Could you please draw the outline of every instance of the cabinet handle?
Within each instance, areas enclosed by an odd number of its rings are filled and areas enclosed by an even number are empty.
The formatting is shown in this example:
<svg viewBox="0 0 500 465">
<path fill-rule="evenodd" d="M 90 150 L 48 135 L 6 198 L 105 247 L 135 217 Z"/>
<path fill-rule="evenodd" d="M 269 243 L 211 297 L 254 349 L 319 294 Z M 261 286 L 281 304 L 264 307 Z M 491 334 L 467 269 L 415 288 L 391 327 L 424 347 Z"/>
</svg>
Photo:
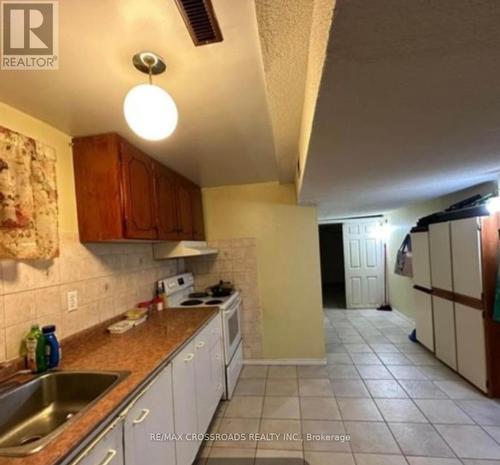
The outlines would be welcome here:
<svg viewBox="0 0 500 465">
<path fill-rule="evenodd" d="M 200 342 L 196 344 L 196 348 L 199 349 L 204 347 L 205 346 L 205 342 L 204 341 L 200 341 Z"/>
<path fill-rule="evenodd" d="M 218 353 L 215 358 L 217 359 L 215 360 L 219 360 L 220 359 L 220 355 Z"/>
<path fill-rule="evenodd" d="M 193 360 L 194 356 L 193 352 L 192 354 L 191 352 L 184 360 L 184 362 L 189 362 Z"/>
<path fill-rule="evenodd" d="M 105 457 L 101 463 L 98 465 L 108 465 L 114 458 L 117 454 L 117 451 L 113 449 L 109 449 Z"/>
<path fill-rule="evenodd" d="M 138 419 L 133 420 L 133 423 L 134 425 L 142 423 L 146 418 L 149 415 L 150 411 L 149 409 L 143 409 L 141 410 L 141 414 Z"/>
</svg>

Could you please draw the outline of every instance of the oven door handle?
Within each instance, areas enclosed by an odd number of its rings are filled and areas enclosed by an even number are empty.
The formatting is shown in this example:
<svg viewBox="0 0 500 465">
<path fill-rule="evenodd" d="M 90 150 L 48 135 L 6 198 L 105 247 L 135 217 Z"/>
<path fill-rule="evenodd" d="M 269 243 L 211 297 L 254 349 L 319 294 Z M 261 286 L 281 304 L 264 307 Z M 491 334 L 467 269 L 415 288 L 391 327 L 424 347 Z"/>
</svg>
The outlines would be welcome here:
<svg viewBox="0 0 500 465">
<path fill-rule="evenodd" d="M 223 311 L 223 314 L 226 316 L 231 315 L 238 311 L 238 310 L 240 306 L 239 302 L 234 304 L 228 309 Z"/>
</svg>

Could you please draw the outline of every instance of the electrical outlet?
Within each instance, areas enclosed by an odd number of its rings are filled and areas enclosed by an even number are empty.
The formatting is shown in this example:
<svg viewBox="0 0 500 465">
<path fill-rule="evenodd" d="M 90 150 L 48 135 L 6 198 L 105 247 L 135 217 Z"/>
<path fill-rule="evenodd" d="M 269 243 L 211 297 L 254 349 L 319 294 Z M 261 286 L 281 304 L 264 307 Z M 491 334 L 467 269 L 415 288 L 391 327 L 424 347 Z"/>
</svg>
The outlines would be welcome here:
<svg viewBox="0 0 500 465">
<path fill-rule="evenodd" d="M 67 292 L 67 303 L 68 311 L 71 312 L 77 310 L 78 306 L 78 292 L 75 290 Z"/>
</svg>

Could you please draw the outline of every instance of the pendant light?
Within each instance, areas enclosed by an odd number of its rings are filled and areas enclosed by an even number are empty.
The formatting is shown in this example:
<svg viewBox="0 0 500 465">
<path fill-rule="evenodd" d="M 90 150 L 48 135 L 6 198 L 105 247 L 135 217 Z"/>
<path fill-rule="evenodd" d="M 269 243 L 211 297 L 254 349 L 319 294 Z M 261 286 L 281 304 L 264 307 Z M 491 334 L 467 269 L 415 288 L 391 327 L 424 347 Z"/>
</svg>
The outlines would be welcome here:
<svg viewBox="0 0 500 465">
<path fill-rule="evenodd" d="M 176 128 L 178 120 L 178 113 L 176 105 L 173 99 L 165 90 L 158 86 L 152 84 L 152 76 L 160 74 L 164 72 L 166 68 L 164 60 L 159 56 L 152 52 L 141 52 L 133 56 L 133 63 L 136 68 L 143 73 L 148 74 L 149 80 L 149 84 L 141 84 L 134 87 L 128 92 L 124 100 L 123 108 L 126 121 L 132 131 L 142 138 L 148 140 L 155 141 L 164 139 L 170 136 Z"/>
</svg>

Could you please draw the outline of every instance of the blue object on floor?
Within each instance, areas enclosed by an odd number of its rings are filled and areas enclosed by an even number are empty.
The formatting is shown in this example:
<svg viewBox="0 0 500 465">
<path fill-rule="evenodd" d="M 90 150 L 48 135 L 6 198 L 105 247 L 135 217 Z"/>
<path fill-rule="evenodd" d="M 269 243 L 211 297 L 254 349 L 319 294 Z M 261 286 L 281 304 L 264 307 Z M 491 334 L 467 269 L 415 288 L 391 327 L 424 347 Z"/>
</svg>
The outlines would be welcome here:
<svg viewBox="0 0 500 465">
<path fill-rule="evenodd" d="M 418 342 L 417 339 L 416 333 L 416 329 L 414 329 L 409 335 L 408 337 L 410 341 L 415 342 L 415 343 Z"/>
</svg>

